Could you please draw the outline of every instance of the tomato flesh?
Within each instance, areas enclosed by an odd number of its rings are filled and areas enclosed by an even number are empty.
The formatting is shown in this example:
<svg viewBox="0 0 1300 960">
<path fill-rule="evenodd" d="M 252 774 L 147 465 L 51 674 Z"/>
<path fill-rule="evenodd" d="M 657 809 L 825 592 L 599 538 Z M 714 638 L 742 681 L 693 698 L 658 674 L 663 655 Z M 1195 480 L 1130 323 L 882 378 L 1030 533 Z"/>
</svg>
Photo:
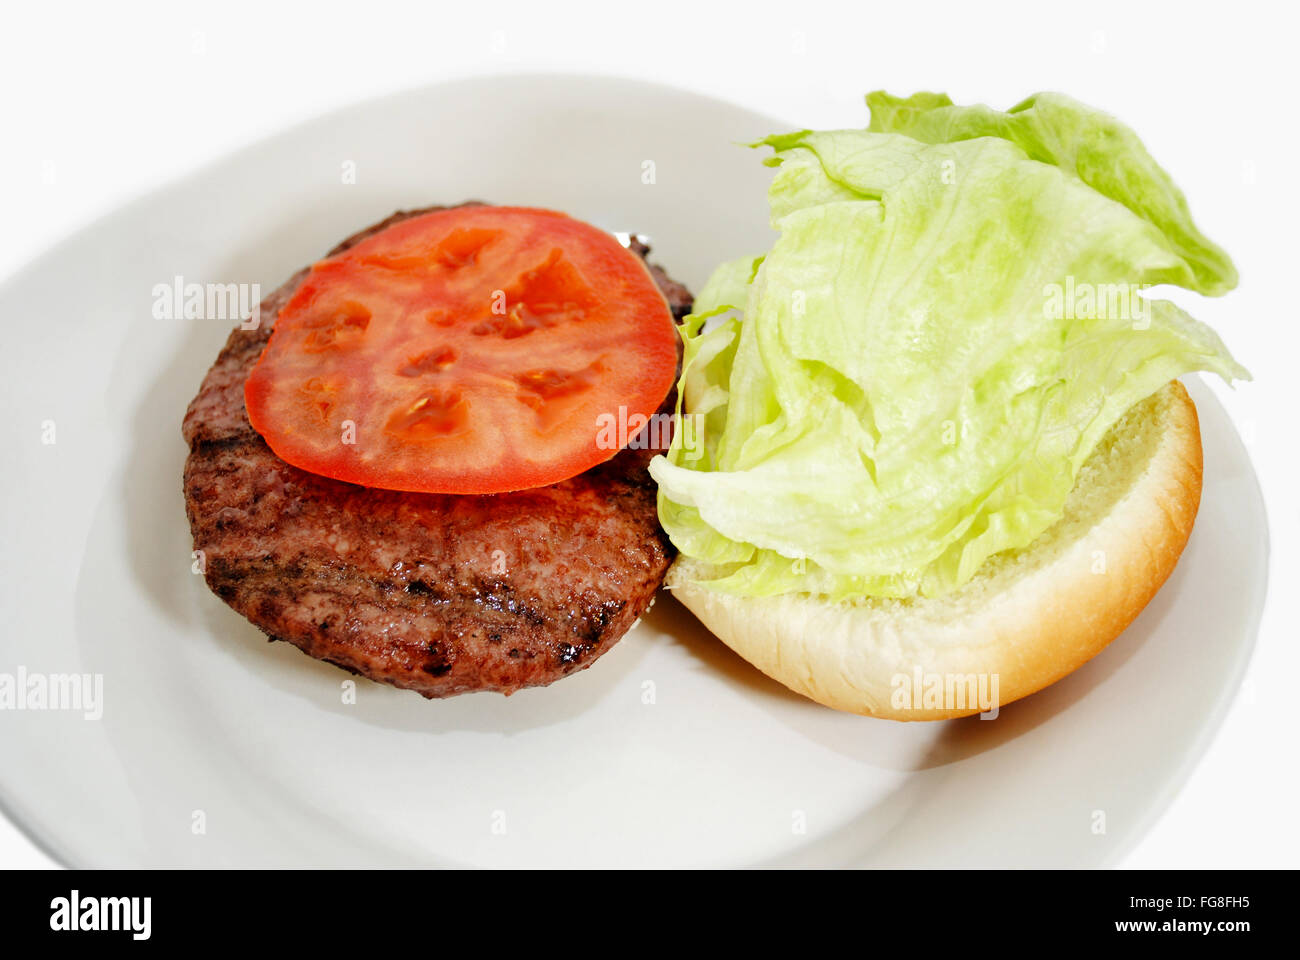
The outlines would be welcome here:
<svg viewBox="0 0 1300 960">
<path fill-rule="evenodd" d="M 641 258 L 622 247 L 612 235 L 561 213 L 533 208 L 474 206 L 435 211 L 400 222 L 315 265 L 279 314 L 271 337 L 244 387 L 249 421 L 281 459 L 313 473 L 371 487 L 418 492 L 478 494 L 504 492 L 552 484 L 586 471 L 618 453 L 602 440 L 607 417 L 653 416 L 673 386 L 677 360 L 676 333 L 670 310 Z"/>
</svg>

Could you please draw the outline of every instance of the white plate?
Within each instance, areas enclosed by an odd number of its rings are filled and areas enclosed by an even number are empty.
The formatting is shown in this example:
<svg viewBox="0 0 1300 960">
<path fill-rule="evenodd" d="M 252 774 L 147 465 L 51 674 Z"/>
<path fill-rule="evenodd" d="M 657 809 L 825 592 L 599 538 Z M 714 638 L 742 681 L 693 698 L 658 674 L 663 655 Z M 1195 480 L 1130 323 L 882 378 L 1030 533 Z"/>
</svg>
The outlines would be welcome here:
<svg viewBox="0 0 1300 960">
<path fill-rule="evenodd" d="M 346 234 L 399 208 L 473 197 L 559 208 L 613 230 L 638 230 L 654 238 L 654 257 L 697 288 L 716 261 L 765 249 L 765 167 L 738 143 L 792 126 L 692 94 L 624 80 L 536 75 L 462 81 L 353 107 L 275 137 L 126 207 L 52 250 L 0 289 L 7 344 L 1 355 L 4 538 L 0 556 L 4 619 L 0 672 L 102 673 L 105 711 L 98 722 L 68 711 L 0 712 L 0 798 L 9 814 L 60 860 L 77 865 L 451 864 L 598 865 L 856 864 L 861 865 L 1090 865 L 1116 862 L 1162 810 L 1198 760 L 1235 693 L 1253 644 L 1267 580 L 1264 506 L 1244 448 L 1211 391 L 1194 381 L 1207 459 L 1202 515 L 1175 575 L 1137 622 L 1101 656 L 1046 692 L 1004 708 L 997 720 L 904 725 L 837 714 L 796 697 L 743 664 L 667 596 L 595 667 L 548 689 L 433 701 L 361 680 L 355 706 L 341 702 L 342 672 L 264 639 L 193 576 L 182 495 L 180 417 L 227 333 L 226 323 L 152 319 L 152 288 L 179 275 L 193 282 L 259 282 L 267 291 Z M 344 164 L 355 163 L 356 184 L 343 184 Z"/>
</svg>

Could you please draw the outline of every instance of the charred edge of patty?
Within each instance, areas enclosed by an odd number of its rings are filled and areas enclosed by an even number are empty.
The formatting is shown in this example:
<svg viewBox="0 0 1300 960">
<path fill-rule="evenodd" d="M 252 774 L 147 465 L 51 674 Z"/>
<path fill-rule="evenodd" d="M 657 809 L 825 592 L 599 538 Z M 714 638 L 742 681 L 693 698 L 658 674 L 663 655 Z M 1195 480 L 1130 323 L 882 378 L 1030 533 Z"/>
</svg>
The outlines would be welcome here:
<svg viewBox="0 0 1300 960">
<path fill-rule="evenodd" d="M 519 591 L 507 576 L 484 576 L 461 567 L 444 579 L 417 572 L 412 577 L 384 576 L 339 559 L 324 564 L 319 557 L 284 552 L 284 545 L 274 539 L 265 552 L 250 551 L 232 558 L 215 552 L 207 561 L 204 576 L 213 593 L 268 634 L 296 645 L 310 654 L 383 681 L 420 690 L 425 696 L 441 696 L 474 688 L 509 690 L 528 685 L 543 685 L 588 665 L 617 640 L 651 602 L 656 585 L 671 558 L 670 545 L 654 522 L 647 526 L 646 580 L 629 568 L 634 581 L 650 589 L 633 589 L 627 599 L 589 590 L 541 596 Z M 243 530 L 247 510 L 256 506 L 254 494 L 248 503 L 227 505 L 231 515 L 203 513 L 202 504 L 211 499 L 224 476 L 206 460 L 187 469 L 187 502 L 193 528 L 206 544 L 217 544 L 226 537 L 257 542 L 259 529 Z M 368 642 L 366 625 L 378 622 L 417 624 L 430 619 L 415 636 L 398 637 L 379 655 Z M 621 500 L 632 497 L 631 509 L 643 513 L 652 507 L 645 491 L 637 493 L 631 481 L 615 477 L 599 485 L 614 511 L 622 511 Z M 310 619 L 303 612 L 322 607 L 330 611 L 324 618 Z M 462 659 L 465 669 L 441 682 Z M 261 443 L 245 442 L 256 452 Z"/>
</svg>

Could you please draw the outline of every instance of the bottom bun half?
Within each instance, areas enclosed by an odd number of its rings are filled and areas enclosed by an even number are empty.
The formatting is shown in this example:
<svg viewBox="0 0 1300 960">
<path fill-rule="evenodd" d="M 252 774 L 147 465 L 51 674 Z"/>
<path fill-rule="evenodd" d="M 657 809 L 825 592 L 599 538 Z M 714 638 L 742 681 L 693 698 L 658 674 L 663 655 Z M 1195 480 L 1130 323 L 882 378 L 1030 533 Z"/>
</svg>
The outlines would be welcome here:
<svg viewBox="0 0 1300 960">
<path fill-rule="evenodd" d="M 832 602 L 807 594 L 739 598 L 700 584 L 715 573 L 707 564 L 681 556 L 668 573 L 667 586 L 718 638 L 763 672 L 799 693 L 836 710 L 899 720 L 941 720 L 983 712 L 1038 691 L 1065 676 L 1099 653 L 1139 614 L 1173 570 L 1192 530 L 1201 494 L 1202 452 L 1195 405 L 1177 380 L 1130 409 L 1101 442 L 1080 471 L 1061 520 L 1027 547 L 993 557 L 966 585 L 943 597 Z"/>
</svg>

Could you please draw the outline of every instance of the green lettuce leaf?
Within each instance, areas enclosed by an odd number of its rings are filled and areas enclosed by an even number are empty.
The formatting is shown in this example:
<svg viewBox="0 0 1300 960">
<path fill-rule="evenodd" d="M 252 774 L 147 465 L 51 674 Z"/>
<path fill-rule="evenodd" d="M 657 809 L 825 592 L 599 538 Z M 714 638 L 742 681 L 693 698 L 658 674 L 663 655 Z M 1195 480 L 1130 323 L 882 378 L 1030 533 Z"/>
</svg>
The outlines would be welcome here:
<svg viewBox="0 0 1300 960">
<path fill-rule="evenodd" d="M 945 143 L 987 136 L 998 137 L 1017 144 L 1030 158 L 1054 165 L 1126 207 L 1162 231 L 1193 272 L 1198 283 L 1192 288 L 1208 295 L 1221 295 L 1236 286 L 1238 273 L 1226 253 L 1199 232 L 1192 221 L 1184 195 L 1150 155 L 1134 132 L 1111 116 L 1061 94 L 1039 92 L 1003 113 L 982 105 L 956 107 L 945 94 L 920 93 L 908 98 L 897 98 L 879 90 L 868 95 L 872 131 L 901 133 L 927 143 Z"/>
<path fill-rule="evenodd" d="M 1098 127 L 1046 124 L 1055 137 L 1031 155 L 1015 136 L 972 134 L 973 119 L 944 141 L 936 115 L 949 108 L 944 97 L 889 101 L 888 120 L 873 112 L 873 126 L 901 125 L 925 137 L 868 131 L 804 131 L 768 138 L 777 168 L 768 196 L 778 239 L 766 256 L 724 263 L 707 284 L 688 323 L 679 402 L 686 415 L 670 451 L 652 462 L 662 523 L 681 552 L 721 566 L 712 588 L 748 595 L 803 591 L 836 597 L 938 595 L 964 583 L 994 553 L 1025 546 L 1059 519 L 1078 469 L 1107 430 L 1128 408 L 1177 376 L 1197 369 L 1246 378 L 1216 335 L 1173 305 L 1137 295 L 1148 285 L 1168 283 L 1219 294 L 1236 282 L 1231 263 L 1193 227 L 1181 196 L 1132 136 L 1101 136 L 1101 144 L 1081 145 Z M 1113 150 L 1108 180 L 1095 153 Z M 1101 116 L 1070 102 L 1056 107 Z"/>
</svg>

